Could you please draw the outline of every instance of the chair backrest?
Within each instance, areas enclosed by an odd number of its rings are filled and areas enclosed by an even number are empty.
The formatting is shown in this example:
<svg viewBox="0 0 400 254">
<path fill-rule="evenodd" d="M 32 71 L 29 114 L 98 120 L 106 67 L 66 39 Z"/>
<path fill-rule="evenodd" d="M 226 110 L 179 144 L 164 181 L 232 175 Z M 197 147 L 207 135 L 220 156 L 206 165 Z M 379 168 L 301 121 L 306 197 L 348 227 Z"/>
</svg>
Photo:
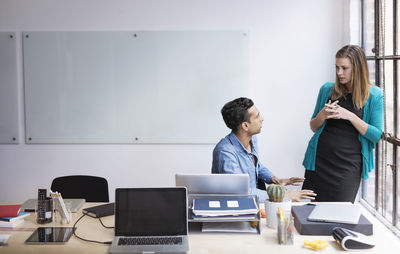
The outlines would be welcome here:
<svg viewBox="0 0 400 254">
<path fill-rule="evenodd" d="M 51 186 L 51 190 L 60 192 L 63 198 L 84 198 L 88 202 L 109 202 L 108 181 L 104 178 L 95 176 L 83 175 L 72 175 L 70 176 L 64 176 L 55 178 L 52 182 Z"/>
</svg>

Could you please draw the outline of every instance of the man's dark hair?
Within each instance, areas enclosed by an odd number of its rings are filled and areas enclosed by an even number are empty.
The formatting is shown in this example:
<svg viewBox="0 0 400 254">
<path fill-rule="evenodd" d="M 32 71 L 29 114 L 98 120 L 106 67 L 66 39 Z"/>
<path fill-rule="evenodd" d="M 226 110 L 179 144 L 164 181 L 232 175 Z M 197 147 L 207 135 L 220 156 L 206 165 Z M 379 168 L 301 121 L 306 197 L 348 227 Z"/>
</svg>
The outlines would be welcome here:
<svg viewBox="0 0 400 254">
<path fill-rule="evenodd" d="M 254 105 L 253 101 L 252 100 L 247 98 L 242 97 L 237 99 L 236 99 L 225 104 L 221 110 L 222 115 L 226 125 L 229 128 L 234 132 L 237 132 L 241 123 L 245 122 L 249 122 L 249 117 L 248 109 Z"/>
</svg>

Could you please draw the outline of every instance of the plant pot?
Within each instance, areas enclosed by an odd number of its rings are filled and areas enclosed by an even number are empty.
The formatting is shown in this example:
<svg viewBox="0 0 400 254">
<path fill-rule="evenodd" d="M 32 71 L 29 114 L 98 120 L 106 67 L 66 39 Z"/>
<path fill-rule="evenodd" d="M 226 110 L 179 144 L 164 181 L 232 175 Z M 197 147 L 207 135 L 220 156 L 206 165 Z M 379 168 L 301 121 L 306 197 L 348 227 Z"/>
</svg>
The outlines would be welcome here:
<svg viewBox="0 0 400 254">
<path fill-rule="evenodd" d="M 266 199 L 265 204 L 265 208 L 267 224 L 268 227 L 276 229 L 277 227 L 277 218 L 278 208 L 280 208 L 284 211 L 285 217 L 290 214 L 291 210 L 291 200 L 285 200 L 282 202 L 272 202 Z"/>
</svg>

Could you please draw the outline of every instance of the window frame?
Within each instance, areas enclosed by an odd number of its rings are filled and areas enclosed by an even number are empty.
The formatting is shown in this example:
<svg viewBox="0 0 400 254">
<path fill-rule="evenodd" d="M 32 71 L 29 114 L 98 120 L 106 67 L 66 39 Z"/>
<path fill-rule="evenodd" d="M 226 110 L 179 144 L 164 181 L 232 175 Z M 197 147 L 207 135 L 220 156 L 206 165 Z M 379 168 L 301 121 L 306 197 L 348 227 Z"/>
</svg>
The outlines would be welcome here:
<svg viewBox="0 0 400 254">
<path fill-rule="evenodd" d="M 376 147 L 375 158 L 375 195 L 374 206 L 364 198 L 364 191 L 361 192 L 360 201 L 379 218 L 394 232 L 400 236 L 400 228 L 399 213 L 400 208 L 398 203 L 399 181 L 398 170 L 400 162 L 397 155 L 400 151 L 400 140 L 398 136 L 399 132 L 398 128 L 399 124 L 398 113 L 399 107 L 398 103 L 399 95 L 399 72 L 400 58 L 398 45 L 399 35 L 398 27 L 399 9 L 399 0 L 393 0 L 393 50 L 390 55 L 381 54 L 382 45 L 382 41 L 380 29 L 381 27 L 381 8 L 382 0 L 374 0 L 374 55 L 370 55 L 366 56 L 367 60 L 375 63 L 375 82 L 377 86 L 381 87 L 383 79 L 383 74 L 385 71 L 382 67 L 382 62 L 389 60 L 393 61 L 393 117 L 393 133 L 383 133 L 382 137 Z M 386 211 L 386 205 L 384 196 L 386 187 L 383 178 L 386 168 L 382 168 L 382 157 L 385 146 L 393 146 L 392 163 L 390 166 L 392 169 L 393 193 L 391 193 L 393 202 L 392 217 L 391 221 L 385 217 Z M 361 20 L 361 47 L 366 51 L 365 32 L 366 16 L 365 0 L 360 0 L 361 8 L 360 18 Z M 366 182 L 362 181 L 362 189 L 366 188 Z"/>
</svg>

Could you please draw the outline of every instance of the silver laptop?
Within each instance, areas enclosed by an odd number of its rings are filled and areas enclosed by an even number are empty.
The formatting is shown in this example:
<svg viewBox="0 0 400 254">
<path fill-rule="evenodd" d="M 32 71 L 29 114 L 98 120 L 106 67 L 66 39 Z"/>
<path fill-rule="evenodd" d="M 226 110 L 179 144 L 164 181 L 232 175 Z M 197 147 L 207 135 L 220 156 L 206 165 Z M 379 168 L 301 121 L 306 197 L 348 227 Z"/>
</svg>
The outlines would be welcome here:
<svg viewBox="0 0 400 254">
<path fill-rule="evenodd" d="M 312 211 L 307 219 L 307 220 L 312 221 L 327 222 L 331 222 L 351 224 L 358 224 L 360 217 L 361 213 L 361 209 L 360 205 L 356 204 L 338 204 L 333 203 L 329 204 L 317 204 Z"/>
<path fill-rule="evenodd" d="M 249 182 L 249 174 L 187 174 L 179 173 L 175 175 L 175 180 L 176 186 L 185 186 L 187 189 L 189 194 L 232 194 L 247 195 L 250 193 Z"/>
<path fill-rule="evenodd" d="M 120 188 L 116 189 L 115 205 L 115 236 L 110 248 L 110 253 L 185 253 L 189 250 L 188 243 L 187 196 L 187 190 L 183 187 L 177 187 L 175 188 Z"/>
<path fill-rule="evenodd" d="M 63 199 L 64 201 L 64 203 L 70 203 L 71 205 L 71 212 L 77 212 L 82 206 L 85 202 L 85 199 Z M 28 199 L 23 203 L 21 207 L 21 211 L 32 212 L 34 212 L 36 208 L 37 200 L 38 199 Z"/>
</svg>

